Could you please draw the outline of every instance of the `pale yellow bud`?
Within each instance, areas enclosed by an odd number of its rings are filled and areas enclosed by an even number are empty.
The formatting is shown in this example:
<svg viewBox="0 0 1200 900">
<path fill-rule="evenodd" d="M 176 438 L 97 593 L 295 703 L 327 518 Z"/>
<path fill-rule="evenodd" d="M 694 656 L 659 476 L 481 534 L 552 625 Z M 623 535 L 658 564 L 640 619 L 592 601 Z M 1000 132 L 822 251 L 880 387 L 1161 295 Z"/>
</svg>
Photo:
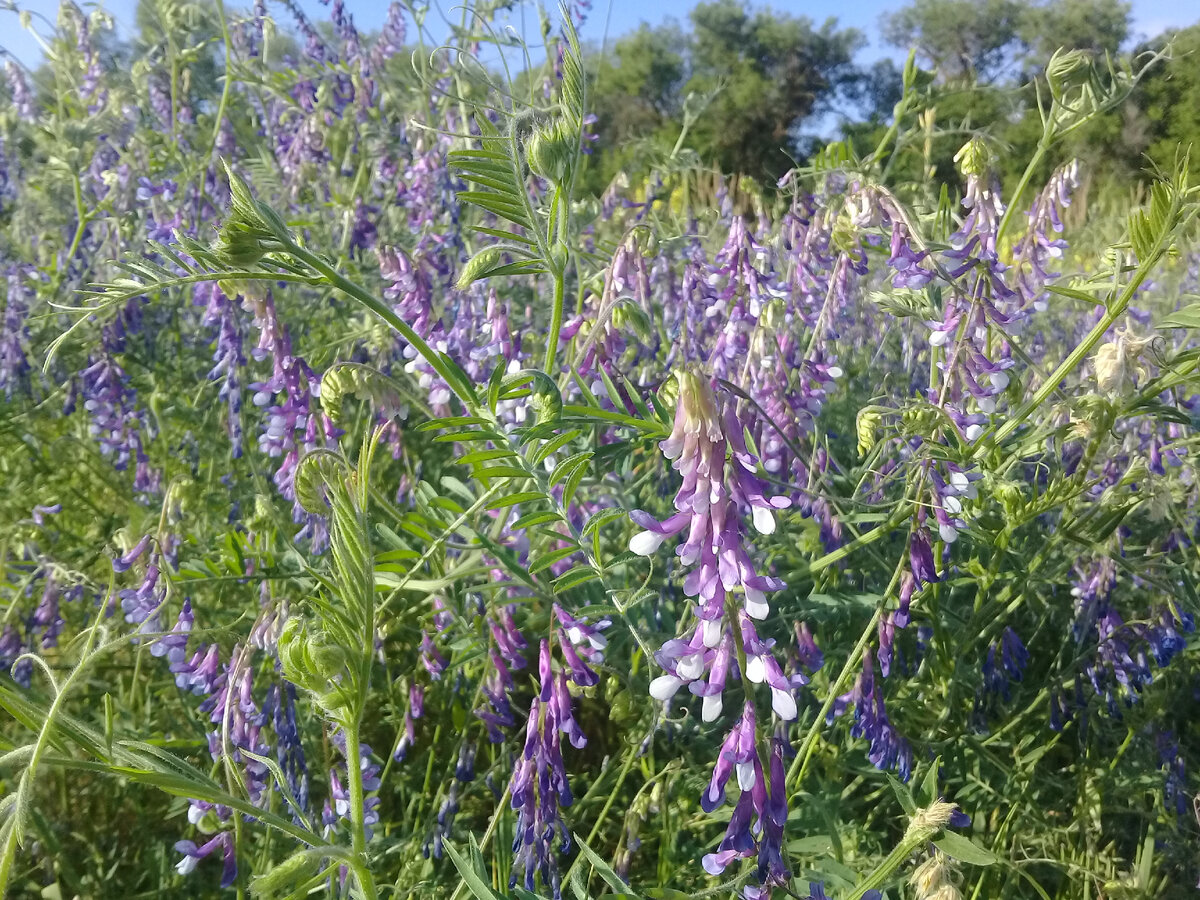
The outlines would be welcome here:
<svg viewBox="0 0 1200 900">
<path fill-rule="evenodd" d="M 958 873 L 952 860 L 939 850 L 934 850 L 933 854 L 914 871 L 909 880 L 909 884 L 914 888 L 916 900 L 961 900 L 961 894 L 957 887 Z"/>
<path fill-rule="evenodd" d="M 1129 392 L 1134 386 L 1136 380 L 1145 376 L 1146 370 L 1138 363 L 1142 354 L 1158 339 L 1154 337 L 1141 338 L 1126 329 L 1117 332 L 1113 340 L 1102 345 L 1097 351 L 1094 360 L 1098 388 L 1102 393 L 1113 394 L 1123 394 Z"/>
<path fill-rule="evenodd" d="M 912 833 L 919 831 L 925 831 L 934 832 L 939 831 L 948 825 L 957 806 L 939 799 L 935 801 L 925 808 L 917 812 L 912 818 L 908 831 Z"/>
</svg>

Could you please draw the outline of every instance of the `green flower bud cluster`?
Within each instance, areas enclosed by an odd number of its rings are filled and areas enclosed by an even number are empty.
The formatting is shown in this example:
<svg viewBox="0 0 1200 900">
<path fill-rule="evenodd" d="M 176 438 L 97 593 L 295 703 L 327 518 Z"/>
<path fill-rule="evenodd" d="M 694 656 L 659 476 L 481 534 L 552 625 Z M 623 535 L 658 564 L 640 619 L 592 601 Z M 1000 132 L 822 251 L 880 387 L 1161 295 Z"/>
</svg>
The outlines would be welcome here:
<svg viewBox="0 0 1200 900">
<path fill-rule="evenodd" d="M 857 415 L 856 424 L 857 450 L 860 456 L 864 456 L 872 450 L 876 443 L 876 431 L 882 420 L 882 413 L 879 407 L 868 406 L 861 409 Z"/>
<path fill-rule="evenodd" d="M 531 402 L 538 423 L 552 422 L 561 418 L 563 403 L 561 395 L 556 385 L 552 379 L 540 372 L 536 372 L 533 378 Z"/>
<path fill-rule="evenodd" d="M 287 622 L 278 640 L 279 657 L 285 677 L 312 694 L 321 708 L 331 714 L 347 706 L 347 697 L 340 684 L 347 672 L 347 653 L 324 633 L 312 631 L 302 619 L 297 617 Z"/>
<path fill-rule="evenodd" d="M 1084 50 L 1076 49 L 1068 50 L 1062 49 L 1055 53 L 1046 67 L 1046 77 L 1053 96 L 1057 98 L 1063 96 L 1071 87 L 1078 87 L 1088 84 L 1094 77 L 1091 54 Z"/>
<path fill-rule="evenodd" d="M 315 850 L 307 849 L 296 853 L 262 875 L 253 879 L 250 885 L 251 895 L 262 900 L 273 900 L 277 897 L 285 897 L 291 895 L 297 887 L 312 878 L 317 872 L 320 866 L 320 860 Z"/>
<path fill-rule="evenodd" d="M 256 264 L 267 253 L 267 247 L 261 230 L 252 224 L 232 218 L 221 228 L 217 241 L 213 245 L 213 252 L 230 265 L 237 268 L 248 268 Z"/>
<path fill-rule="evenodd" d="M 579 138 L 576 130 L 572 129 L 564 119 L 557 119 L 553 123 L 536 127 L 526 142 L 525 147 L 527 164 L 533 173 L 549 181 L 556 186 L 568 181 L 578 148 Z"/>
<path fill-rule="evenodd" d="M 474 282 L 486 277 L 491 269 L 495 268 L 499 264 L 501 257 L 501 251 L 494 247 L 489 247 L 474 255 L 463 267 L 457 280 L 456 286 L 460 290 L 464 290 Z"/>
<path fill-rule="evenodd" d="M 230 213 L 212 248 L 215 255 L 233 267 L 246 268 L 253 266 L 268 252 L 278 248 L 289 232 L 286 225 L 275 211 L 255 200 L 243 180 L 226 167 L 226 173 L 230 181 L 231 201 Z"/>
<path fill-rule="evenodd" d="M 964 176 L 974 175 L 979 176 L 986 175 L 990 168 L 991 154 L 984 142 L 977 137 L 973 137 L 956 153 L 954 160 Z"/>
<path fill-rule="evenodd" d="M 649 343 L 653 333 L 651 321 L 647 313 L 634 301 L 624 298 L 613 307 L 612 320 L 613 326 L 622 331 L 632 330 L 642 342 Z"/>
</svg>

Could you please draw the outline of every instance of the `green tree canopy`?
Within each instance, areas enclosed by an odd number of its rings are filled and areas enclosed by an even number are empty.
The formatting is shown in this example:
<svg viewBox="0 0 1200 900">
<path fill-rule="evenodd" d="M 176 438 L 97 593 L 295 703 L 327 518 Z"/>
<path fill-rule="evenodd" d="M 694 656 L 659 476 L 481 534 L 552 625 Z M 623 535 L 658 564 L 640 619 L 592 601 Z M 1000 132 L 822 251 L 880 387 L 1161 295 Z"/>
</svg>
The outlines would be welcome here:
<svg viewBox="0 0 1200 900">
<path fill-rule="evenodd" d="M 1035 3 L 1018 0 L 916 0 L 883 19 L 884 38 L 901 49 L 916 48 L 923 61 L 938 71 L 943 80 L 988 83 L 1037 70 L 1060 47 L 1115 54 L 1128 35 L 1130 7 L 1126 0 L 1045 0 Z"/>
<path fill-rule="evenodd" d="M 711 99 L 691 129 L 687 144 L 725 171 L 769 181 L 786 171 L 799 149 L 799 124 L 831 107 L 836 99 L 854 96 L 866 79 L 852 59 L 864 40 L 856 30 L 839 28 L 832 19 L 817 28 L 810 20 L 746 6 L 737 0 L 719 0 L 698 5 L 691 13 L 689 31 L 674 23 L 652 28 L 646 26 L 619 40 L 609 53 L 592 61 L 595 78 L 594 104 L 604 155 L 591 183 L 631 166 L 632 142 L 641 141 L 669 150 L 683 126 L 686 97 Z"/>
</svg>

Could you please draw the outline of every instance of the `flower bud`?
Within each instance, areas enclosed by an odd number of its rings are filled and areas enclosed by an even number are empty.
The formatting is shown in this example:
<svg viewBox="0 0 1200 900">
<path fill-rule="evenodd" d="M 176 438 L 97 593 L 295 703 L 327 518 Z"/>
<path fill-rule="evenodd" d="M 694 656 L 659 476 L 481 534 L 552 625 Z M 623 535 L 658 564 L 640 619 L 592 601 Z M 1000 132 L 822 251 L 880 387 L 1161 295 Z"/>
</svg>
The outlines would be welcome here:
<svg viewBox="0 0 1200 900">
<path fill-rule="evenodd" d="M 296 853 L 264 874 L 253 879 L 250 885 L 251 895 L 264 900 L 278 896 L 285 896 L 291 893 L 302 883 L 310 879 L 316 872 L 319 866 L 319 860 L 310 849 Z"/>
<path fill-rule="evenodd" d="M 470 284 L 487 276 L 490 270 L 496 266 L 500 259 L 501 253 L 497 248 L 485 248 L 470 259 L 464 266 L 456 283 L 458 290 L 465 290 Z"/>
<path fill-rule="evenodd" d="M 1023 495 L 1018 485 L 1012 482 L 1001 482 L 996 485 L 993 493 L 1010 517 L 1015 517 L 1024 505 Z"/>
<path fill-rule="evenodd" d="M 760 317 L 760 322 L 767 329 L 773 331 L 781 329 L 786 324 L 786 303 L 780 298 L 772 298 L 765 306 Z"/>
<path fill-rule="evenodd" d="M 623 331 L 632 330 L 643 343 L 649 343 L 653 333 L 652 325 L 649 317 L 643 309 L 634 302 L 619 302 L 613 310 L 612 321 L 614 326 Z"/>
<path fill-rule="evenodd" d="M 526 143 L 526 160 L 532 172 L 556 185 L 566 181 L 578 147 L 576 141 L 564 121 L 560 120 L 551 125 L 536 127 Z"/>
<path fill-rule="evenodd" d="M 1080 49 L 1069 50 L 1061 49 L 1053 55 L 1046 68 L 1047 81 L 1054 97 L 1061 97 L 1069 87 L 1086 82 L 1091 73 L 1091 58 L 1089 53 Z"/>
<path fill-rule="evenodd" d="M 247 268 L 256 264 L 266 252 L 262 239 L 262 233 L 252 226 L 234 219 L 228 222 L 221 230 L 217 240 L 213 246 L 213 252 L 235 268 Z"/>
<path fill-rule="evenodd" d="M 559 238 L 551 245 L 549 253 L 549 261 L 552 267 L 556 271 L 561 272 L 565 270 L 569 259 L 569 250 L 565 243 Z"/>
<path fill-rule="evenodd" d="M 280 661 L 285 677 L 316 696 L 319 704 L 327 710 L 334 710 L 342 705 L 334 682 L 346 671 L 346 651 L 323 634 L 310 632 L 300 618 L 293 618 L 286 623 L 277 643 Z"/>
<path fill-rule="evenodd" d="M 561 418 L 563 404 L 561 394 L 551 378 L 544 377 L 534 377 L 532 387 L 531 404 L 536 415 L 538 423 L 552 422 Z"/>
<path fill-rule="evenodd" d="M 876 408 L 868 406 L 860 410 L 856 418 L 857 450 L 860 456 L 864 456 L 872 450 L 876 442 L 876 429 L 880 422 L 881 418 Z"/>
<path fill-rule="evenodd" d="M 981 176 L 987 173 L 990 161 L 990 153 L 985 143 L 977 137 L 973 137 L 956 153 L 954 160 L 958 165 L 960 170 L 964 176 L 970 175 Z"/>
</svg>

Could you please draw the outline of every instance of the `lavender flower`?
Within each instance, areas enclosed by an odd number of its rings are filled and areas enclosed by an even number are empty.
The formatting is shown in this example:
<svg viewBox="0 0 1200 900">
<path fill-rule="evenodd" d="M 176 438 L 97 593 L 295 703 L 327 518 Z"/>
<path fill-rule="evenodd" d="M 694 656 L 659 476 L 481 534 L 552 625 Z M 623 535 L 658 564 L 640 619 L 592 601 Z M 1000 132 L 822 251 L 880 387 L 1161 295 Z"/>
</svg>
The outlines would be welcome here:
<svg viewBox="0 0 1200 900">
<path fill-rule="evenodd" d="M 695 567 L 685 579 L 684 591 L 699 600 L 696 652 L 720 645 L 726 592 L 741 587 L 745 612 L 754 619 L 764 619 L 769 611 L 765 593 L 783 588 L 781 580 L 757 574 L 741 538 L 740 506 L 749 507 L 756 530 L 767 535 L 775 530 L 774 511 L 791 505 L 788 498 L 764 496 L 765 484 L 753 473 L 753 457 L 745 450 L 736 421 L 729 413 L 723 430 L 712 390 L 705 380 L 687 371 L 679 376 L 680 392 L 674 430 L 660 446 L 684 479 L 675 501 L 677 513 L 661 523 L 639 510 L 630 514 L 634 521 L 646 529 L 631 538 L 630 549 L 642 555 L 652 555 L 667 538 L 688 530 L 688 540 L 678 548 L 677 555 L 685 568 Z M 727 476 L 725 454 L 730 445 L 733 451 L 731 470 Z M 677 687 L 690 678 L 677 676 Z"/>
<path fill-rule="evenodd" d="M 527 721 L 524 749 L 517 761 L 510 784 L 511 806 L 519 814 L 513 846 L 514 865 L 509 887 L 515 887 L 522 873 L 525 890 L 533 890 L 537 875 L 557 900 L 561 900 L 561 881 L 554 844 L 558 836 L 558 852 L 566 852 L 570 845 L 570 837 L 559 811 L 573 801 L 563 761 L 560 735 L 567 735 L 573 747 L 580 748 L 586 744 L 586 738 L 573 714 L 573 705 L 564 670 L 555 673 L 548 640 L 539 645 L 539 692 L 533 699 Z"/>
<path fill-rule="evenodd" d="M 353 762 L 346 758 L 346 766 L 356 764 L 360 768 L 364 793 L 363 804 L 364 835 L 369 840 L 373 834 L 373 826 L 379 822 L 378 808 L 380 803 L 378 796 L 365 796 L 379 790 L 380 786 L 380 768 L 373 760 L 373 752 L 367 743 L 360 743 L 358 747 L 359 760 Z M 336 771 L 330 771 L 330 795 L 334 802 L 333 807 L 336 816 L 347 821 L 352 820 L 350 792 L 342 784 Z M 347 751 L 345 733 L 337 729 L 332 736 L 333 742 L 345 759 Z"/>
<path fill-rule="evenodd" d="M 1047 269 L 1063 256 L 1067 244 L 1061 237 L 1051 237 L 1051 233 L 1060 234 L 1065 230 L 1059 214 L 1071 203 L 1071 196 L 1079 182 L 1079 162 L 1074 159 L 1056 171 L 1035 199 L 1027 215 L 1028 221 L 1025 233 L 1013 247 L 1013 272 L 1022 305 L 1019 311 L 1045 311 L 1048 298 L 1045 286 L 1059 275 Z"/>
<path fill-rule="evenodd" d="M 241 411 L 242 407 L 241 386 L 241 368 L 247 363 L 243 352 L 242 337 L 234 305 L 214 281 L 197 287 L 196 296 L 197 303 L 204 302 L 205 308 L 203 324 L 216 327 L 216 340 L 213 358 L 214 366 L 207 376 L 222 383 L 217 396 L 226 401 L 228 413 L 228 430 L 234 458 L 239 458 L 243 453 Z"/>
<path fill-rule="evenodd" d="M 5 75 L 13 106 L 20 118 L 26 121 L 34 121 L 35 114 L 32 91 L 29 86 L 23 70 L 14 60 L 8 59 L 5 63 Z"/>
<path fill-rule="evenodd" d="M 735 859 L 758 857 L 756 876 L 760 887 L 748 889 L 746 897 L 767 897 L 772 886 L 786 884 L 790 876 L 783 853 L 783 832 L 788 813 L 783 758 L 785 743 L 781 738 L 772 741 L 766 778 L 757 748 L 754 707 L 747 701 L 741 719 L 727 737 L 723 744 L 708 787 L 701 798 L 701 807 L 710 813 L 724 802 L 726 783 L 735 771 L 740 792 L 723 839 L 715 851 L 702 857 L 703 868 L 711 875 L 720 875 Z"/>
<path fill-rule="evenodd" d="M 0 391 L 10 400 L 17 391 L 25 389 L 30 371 L 29 358 L 29 335 L 27 323 L 28 310 L 25 267 L 9 266 L 6 272 L 6 290 L 0 324 Z"/>
</svg>

